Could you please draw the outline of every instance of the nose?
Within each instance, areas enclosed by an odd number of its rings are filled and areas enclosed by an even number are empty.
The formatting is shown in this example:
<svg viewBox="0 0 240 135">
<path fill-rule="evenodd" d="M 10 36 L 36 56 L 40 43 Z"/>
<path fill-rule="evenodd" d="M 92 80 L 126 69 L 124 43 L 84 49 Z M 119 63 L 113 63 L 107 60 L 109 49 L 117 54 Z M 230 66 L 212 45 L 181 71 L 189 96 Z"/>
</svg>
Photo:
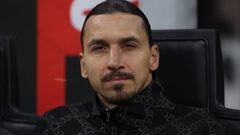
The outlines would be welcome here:
<svg viewBox="0 0 240 135">
<path fill-rule="evenodd" d="M 107 65 L 108 69 L 111 70 L 116 71 L 122 68 L 123 68 L 123 66 L 121 62 L 121 50 L 119 48 L 115 47 L 113 49 L 112 47 L 110 51 L 109 52 L 109 59 Z"/>
</svg>

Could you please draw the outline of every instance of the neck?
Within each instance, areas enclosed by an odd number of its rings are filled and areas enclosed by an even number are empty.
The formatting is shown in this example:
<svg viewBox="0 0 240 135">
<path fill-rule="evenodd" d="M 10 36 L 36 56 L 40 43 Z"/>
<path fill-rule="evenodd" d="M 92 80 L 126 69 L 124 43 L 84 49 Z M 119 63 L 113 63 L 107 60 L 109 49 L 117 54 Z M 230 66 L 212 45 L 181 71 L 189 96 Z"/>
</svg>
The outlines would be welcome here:
<svg viewBox="0 0 240 135">
<path fill-rule="evenodd" d="M 112 109 L 116 108 L 118 105 L 112 103 L 107 101 L 104 97 L 99 94 L 97 94 L 98 97 L 101 103 L 105 108 Z"/>
<path fill-rule="evenodd" d="M 113 109 L 117 107 L 119 104 L 123 104 L 127 103 L 135 96 L 140 93 L 145 89 L 147 89 L 148 86 L 151 85 L 152 79 L 151 77 L 147 82 L 142 88 L 141 90 L 137 90 L 139 91 L 133 95 L 130 95 L 132 96 L 128 99 L 125 100 L 127 101 L 123 101 L 116 103 L 118 102 L 112 102 L 108 100 L 102 95 L 98 93 L 97 94 L 98 97 L 100 101 L 103 106 L 109 109 Z"/>
</svg>

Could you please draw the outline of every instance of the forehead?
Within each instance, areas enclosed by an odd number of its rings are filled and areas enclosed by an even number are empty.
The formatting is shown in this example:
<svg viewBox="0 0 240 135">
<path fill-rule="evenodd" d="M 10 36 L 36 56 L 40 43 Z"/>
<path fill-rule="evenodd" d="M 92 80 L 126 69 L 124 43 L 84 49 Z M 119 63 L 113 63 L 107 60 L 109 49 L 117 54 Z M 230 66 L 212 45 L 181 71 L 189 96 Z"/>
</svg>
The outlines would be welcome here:
<svg viewBox="0 0 240 135">
<path fill-rule="evenodd" d="M 126 21 L 127 22 L 133 23 L 136 24 L 142 24 L 142 20 L 139 16 L 127 13 L 121 13 L 117 12 L 117 13 L 106 14 L 94 15 L 89 18 L 87 22 L 87 25 L 97 25 L 102 23 L 106 23 L 111 24 L 116 23 L 121 24 Z"/>
<path fill-rule="evenodd" d="M 88 38 L 96 36 L 103 36 L 106 34 L 112 33 L 111 37 L 112 36 L 114 36 L 114 34 L 122 34 L 122 35 L 126 34 L 132 36 L 143 36 L 140 34 L 146 34 L 142 18 L 141 18 L 138 16 L 126 13 L 111 13 L 113 14 L 108 14 L 94 15 L 92 16 L 87 20 L 84 32 L 85 38 L 84 36 L 85 39 Z"/>
</svg>

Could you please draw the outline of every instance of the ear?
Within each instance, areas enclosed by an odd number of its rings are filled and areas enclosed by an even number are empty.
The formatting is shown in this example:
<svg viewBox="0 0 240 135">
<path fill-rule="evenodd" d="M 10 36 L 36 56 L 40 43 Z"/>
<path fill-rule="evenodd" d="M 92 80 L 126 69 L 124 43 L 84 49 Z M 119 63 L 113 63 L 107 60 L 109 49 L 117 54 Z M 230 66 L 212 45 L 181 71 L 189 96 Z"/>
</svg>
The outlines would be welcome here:
<svg viewBox="0 0 240 135">
<path fill-rule="evenodd" d="M 87 70 L 85 61 L 83 52 L 80 52 L 80 56 L 79 54 L 80 59 L 80 63 L 81 73 L 82 77 L 86 79 L 87 78 L 88 78 Z"/>
<path fill-rule="evenodd" d="M 157 70 L 157 69 L 159 65 L 159 61 L 160 55 L 159 56 L 160 52 L 159 54 L 159 48 L 157 44 L 155 44 L 151 46 L 150 55 L 150 70 L 153 71 Z"/>
</svg>

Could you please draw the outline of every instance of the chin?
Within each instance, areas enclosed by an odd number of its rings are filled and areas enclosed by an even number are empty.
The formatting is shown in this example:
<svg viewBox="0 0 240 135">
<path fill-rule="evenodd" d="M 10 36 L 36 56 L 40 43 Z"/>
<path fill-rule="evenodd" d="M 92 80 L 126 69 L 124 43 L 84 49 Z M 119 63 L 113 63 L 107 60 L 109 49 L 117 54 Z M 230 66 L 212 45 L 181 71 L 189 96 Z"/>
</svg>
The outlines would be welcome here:
<svg viewBox="0 0 240 135">
<path fill-rule="evenodd" d="M 127 91 L 126 89 L 121 91 L 116 91 L 110 95 L 106 97 L 108 101 L 114 104 L 118 104 L 116 105 L 128 103 L 131 99 L 137 95 L 137 93 L 135 90 L 134 92 L 132 91 L 131 93 L 127 93 L 128 89 Z"/>
</svg>

